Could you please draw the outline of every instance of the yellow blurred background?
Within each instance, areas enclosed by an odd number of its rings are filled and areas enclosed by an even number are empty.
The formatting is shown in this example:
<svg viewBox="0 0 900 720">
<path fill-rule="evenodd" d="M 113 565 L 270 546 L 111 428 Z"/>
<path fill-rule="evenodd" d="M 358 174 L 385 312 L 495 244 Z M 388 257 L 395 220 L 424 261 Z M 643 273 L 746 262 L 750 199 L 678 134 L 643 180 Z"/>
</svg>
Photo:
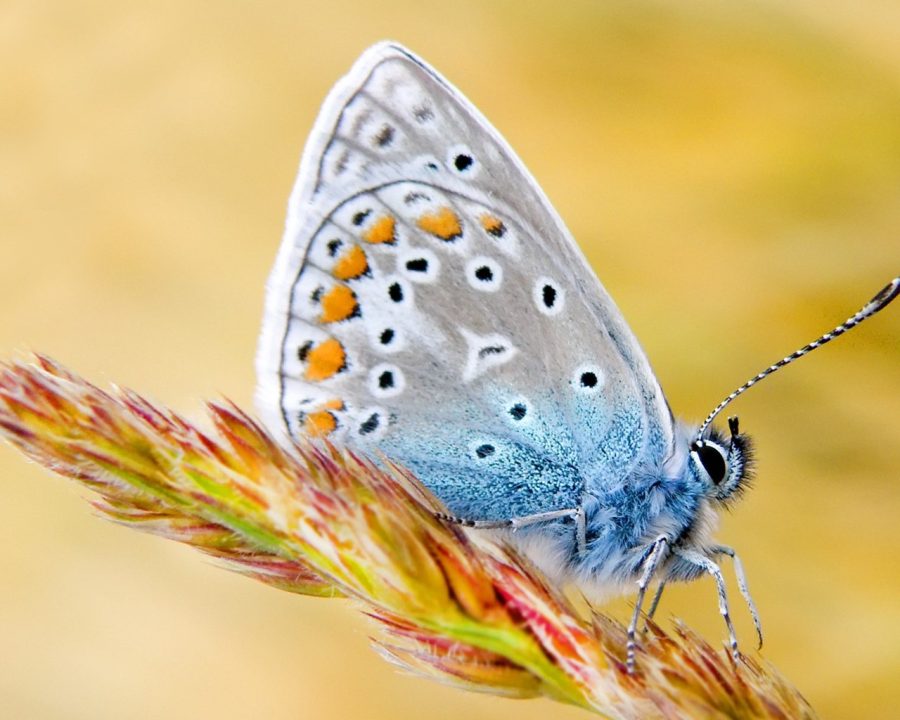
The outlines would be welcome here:
<svg viewBox="0 0 900 720">
<path fill-rule="evenodd" d="M 365 47 L 387 36 L 405 43 L 457 84 L 507 137 L 547 191 L 645 346 L 677 413 L 697 420 L 744 378 L 849 315 L 900 269 L 900 6 L 892 0 L 761 0 L 745 3 L 664 0 L 283 2 L 53 2 L 5 0 L 0 18 L 0 357 L 32 349 L 49 353 L 96 383 L 119 382 L 196 417 L 203 399 L 226 396 L 249 408 L 254 384 L 252 363 L 266 277 L 280 238 L 285 206 L 302 145 L 323 97 Z M 466 694 L 396 673 L 366 647 L 371 628 L 349 603 L 292 597 L 225 572 L 192 551 L 97 520 L 76 487 L 27 463 L 8 446 L 0 446 L 0 718 L 405 718 L 454 719 L 587 717 L 575 709 Z M 894 308 L 843 340 L 772 379 L 733 406 L 760 448 L 757 486 L 724 520 L 718 537 L 741 551 L 768 634 L 763 654 L 796 683 L 825 718 L 889 718 L 900 708 L 900 575 L 898 571 L 900 308 Z M 710 580 L 670 591 L 661 617 L 680 616 L 717 644 L 724 636 Z M 752 627 L 737 597 L 735 617 L 746 651 L 753 647 Z M 607 609 L 624 619 L 629 603 L 622 599 Z"/>
</svg>

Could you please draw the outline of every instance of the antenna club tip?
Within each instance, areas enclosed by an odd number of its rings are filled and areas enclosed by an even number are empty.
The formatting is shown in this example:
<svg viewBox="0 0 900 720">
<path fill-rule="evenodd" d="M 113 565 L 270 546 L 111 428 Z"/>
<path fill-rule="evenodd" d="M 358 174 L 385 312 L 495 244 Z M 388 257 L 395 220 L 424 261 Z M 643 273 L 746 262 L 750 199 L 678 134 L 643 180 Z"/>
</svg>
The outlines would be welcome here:
<svg viewBox="0 0 900 720">
<path fill-rule="evenodd" d="M 874 310 L 881 310 L 893 301 L 900 293 L 900 277 L 896 277 L 874 296 L 870 303 Z"/>
</svg>

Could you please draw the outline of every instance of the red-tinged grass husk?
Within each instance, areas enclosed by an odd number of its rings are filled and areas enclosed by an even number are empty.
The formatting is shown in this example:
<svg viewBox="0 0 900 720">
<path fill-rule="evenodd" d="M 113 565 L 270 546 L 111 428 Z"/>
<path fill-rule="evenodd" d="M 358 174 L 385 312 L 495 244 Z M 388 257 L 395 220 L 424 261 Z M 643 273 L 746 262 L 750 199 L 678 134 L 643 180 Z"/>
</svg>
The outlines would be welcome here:
<svg viewBox="0 0 900 720">
<path fill-rule="evenodd" d="M 380 629 L 374 644 L 386 659 L 414 673 L 470 689 L 512 697 L 543 695 L 614 718 L 813 718 L 809 704 L 773 668 L 714 649 L 682 626 L 669 636 L 653 623 L 643 641 L 636 675 L 625 670 L 625 629 L 605 616 L 585 618 L 510 548 L 473 543 L 463 531 L 434 517 L 439 504 L 409 473 L 383 459 L 378 465 L 345 449 L 310 441 L 283 448 L 236 406 L 215 403 L 208 406 L 215 433 L 210 433 L 126 390 L 102 391 L 43 356 L 33 362 L 0 364 L 0 434 L 26 454 L 57 473 L 73 478 L 97 494 L 94 506 L 115 522 L 191 545 L 238 571 L 285 590 L 315 596 L 348 596 L 357 600 Z"/>
</svg>

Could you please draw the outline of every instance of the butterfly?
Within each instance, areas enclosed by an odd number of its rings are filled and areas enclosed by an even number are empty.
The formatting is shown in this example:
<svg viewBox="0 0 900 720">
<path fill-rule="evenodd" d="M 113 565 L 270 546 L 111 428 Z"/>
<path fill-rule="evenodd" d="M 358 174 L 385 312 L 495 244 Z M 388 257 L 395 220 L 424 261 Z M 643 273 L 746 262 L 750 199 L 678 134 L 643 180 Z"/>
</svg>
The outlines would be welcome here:
<svg viewBox="0 0 900 720">
<path fill-rule="evenodd" d="M 257 404 L 264 421 L 286 438 L 319 437 L 406 465 L 450 510 L 445 519 L 476 528 L 516 530 L 514 539 L 541 568 L 559 580 L 594 590 L 639 588 L 629 629 L 628 666 L 633 668 L 636 629 L 648 584 L 659 579 L 652 615 L 666 582 L 713 575 L 733 652 L 738 653 L 719 557 L 730 556 L 762 643 L 759 618 L 735 551 L 711 540 L 717 512 L 745 491 L 752 471 L 752 444 L 732 417 L 727 436 L 710 426 L 715 414 L 763 374 L 730 395 L 700 428 L 676 421 L 643 350 L 552 206 L 510 146 L 467 99 L 426 63 L 398 44 L 381 43 L 367 50 L 326 99 L 303 154 L 289 206 L 284 238 L 269 280 L 257 361 Z M 898 281 L 879 295 L 882 308 L 897 294 Z"/>
</svg>

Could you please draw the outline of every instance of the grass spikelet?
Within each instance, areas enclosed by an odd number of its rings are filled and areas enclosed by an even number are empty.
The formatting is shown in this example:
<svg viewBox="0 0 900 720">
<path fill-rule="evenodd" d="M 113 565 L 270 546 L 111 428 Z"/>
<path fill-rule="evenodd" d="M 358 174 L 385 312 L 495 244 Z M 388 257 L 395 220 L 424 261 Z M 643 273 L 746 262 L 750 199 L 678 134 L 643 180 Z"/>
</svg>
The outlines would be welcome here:
<svg viewBox="0 0 900 720">
<path fill-rule="evenodd" d="M 464 532 L 433 517 L 438 504 L 409 473 L 386 462 L 379 466 L 346 450 L 318 442 L 282 448 L 252 419 L 232 404 L 210 403 L 211 433 L 125 389 L 101 390 L 43 356 L 30 363 L 0 364 L 0 435 L 41 464 L 84 485 L 95 494 L 94 506 L 115 522 L 190 545 L 225 562 L 230 568 L 282 589 L 307 595 L 352 597 L 377 624 L 376 649 L 389 661 L 413 673 L 473 690 L 513 697 L 546 696 L 612 718 L 809 718 L 815 715 L 800 694 L 771 667 L 743 657 L 737 662 L 679 625 L 671 635 L 651 623 L 633 676 L 625 671 L 625 631 L 619 623 L 602 615 L 586 618 L 510 548 L 473 543 Z"/>
</svg>

